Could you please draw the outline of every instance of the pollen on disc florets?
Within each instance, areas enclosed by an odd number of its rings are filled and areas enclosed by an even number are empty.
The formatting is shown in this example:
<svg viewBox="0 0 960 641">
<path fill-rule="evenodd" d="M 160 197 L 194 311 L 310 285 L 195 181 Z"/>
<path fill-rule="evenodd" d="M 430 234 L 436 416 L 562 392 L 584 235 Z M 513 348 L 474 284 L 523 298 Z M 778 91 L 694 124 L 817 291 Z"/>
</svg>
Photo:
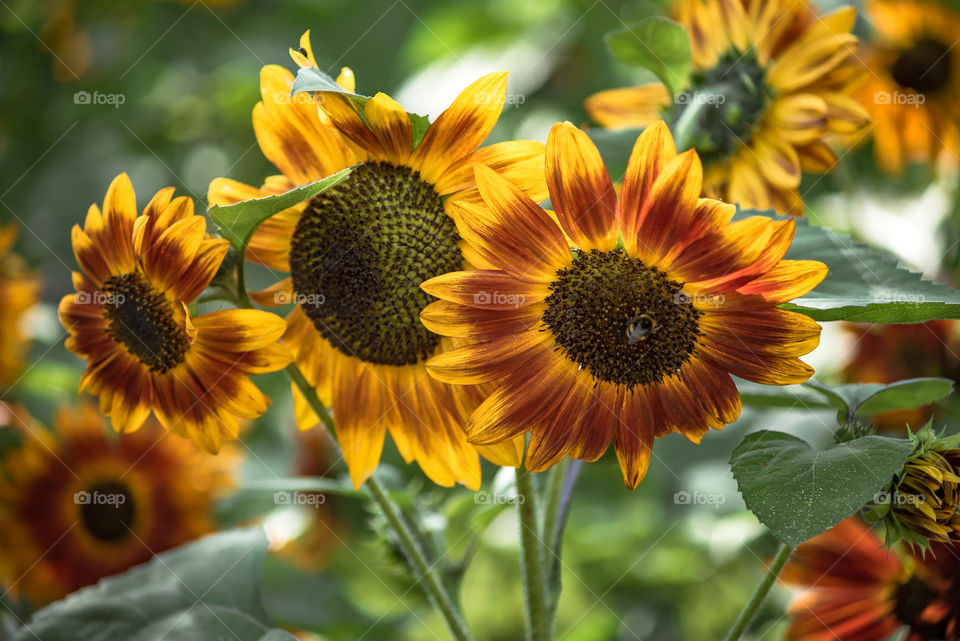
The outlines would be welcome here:
<svg viewBox="0 0 960 641">
<path fill-rule="evenodd" d="M 342 353 L 375 364 L 402 366 L 422 361 L 434 351 L 441 338 L 422 326 L 418 314 L 434 299 L 419 288 L 427 279 L 463 268 L 463 258 L 458 245 L 459 234 L 434 187 L 421 180 L 419 173 L 407 167 L 379 162 L 358 166 L 346 181 L 310 201 L 296 227 L 291 244 L 290 263 L 295 299 L 321 335 Z"/>
<path fill-rule="evenodd" d="M 597 380 L 629 387 L 657 383 L 674 374 L 691 358 L 701 333 L 698 324 L 700 313 L 683 290 L 683 284 L 669 279 L 665 273 L 630 256 L 621 247 L 608 252 L 575 250 L 574 265 L 558 271 L 547 298 L 543 321 L 553 334 L 558 348 L 581 367 L 587 369 Z"/>
<path fill-rule="evenodd" d="M 144 277 L 136 272 L 110 276 L 98 293 L 103 297 L 102 309 L 104 317 L 108 322 L 107 333 L 151 370 L 162 374 L 167 372 L 183 362 L 189 346 L 189 341 L 184 330 L 176 321 L 171 304 L 163 294 L 152 287 Z"/>
</svg>

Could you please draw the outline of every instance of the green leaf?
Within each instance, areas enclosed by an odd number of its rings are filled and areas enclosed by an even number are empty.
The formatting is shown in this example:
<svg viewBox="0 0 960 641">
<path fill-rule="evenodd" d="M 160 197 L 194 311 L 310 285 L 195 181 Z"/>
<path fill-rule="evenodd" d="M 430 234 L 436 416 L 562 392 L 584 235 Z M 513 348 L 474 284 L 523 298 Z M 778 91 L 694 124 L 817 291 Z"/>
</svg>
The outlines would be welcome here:
<svg viewBox="0 0 960 641">
<path fill-rule="evenodd" d="M 921 274 L 899 267 L 897 258 L 887 251 L 870 247 L 823 227 L 812 225 L 808 219 L 796 219 L 796 236 L 785 258 L 817 260 L 827 265 L 830 271 L 824 280 L 809 294 L 781 306 L 807 315 L 819 321 L 846 321 L 880 323 L 917 323 L 935 319 L 960 319 L 960 291 L 922 278 Z M 780 220 L 787 219 L 768 212 L 742 210 L 735 217 L 740 219 L 753 215 L 764 215 Z"/>
<path fill-rule="evenodd" d="M 746 505 L 781 542 L 795 546 L 827 530 L 843 519 L 855 513 L 874 498 L 902 468 L 913 449 L 911 441 L 871 435 L 863 437 L 816 452 L 804 441 L 792 435 L 771 431 L 761 431 L 746 436 L 730 457 L 733 472 Z"/>
<path fill-rule="evenodd" d="M 212 639 L 231 639 L 237 641 L 295 641 L 293 635 L 274 627 L 262 605 L 260 592 L 261 576 L 268 543 L 262 529 L 250 529 L 223 532 L 161 554 L 149 562 L 121 574 L 101 580 L 98 584 L 81 590 L 36 612 L 30 623 L 19 631 L 13 641 L 154 641 L 160 638 L 176 641 L 208 641 Z"/>
<path fill-rule="evenodd" d="M 654 73 L 667 87 L 673 94 L 688 85 L 692 64 L 692 55 L 687 31 L 682 25 L 661 16 L 655 16 L 647 19 L 632 27 L 609 33 L 606 37 L 606 43 L 612 55 L 620 61 L 645 68 Z"/>
<path fill-rule="evenodd" d="M 231 205 L 211 207 L 208 212 L 223 237 L 229 240 L 232 245 L 239 249 L 245 248 L 256 228 L 266 220 L 277 213 L 324 192 L 344 181 L 352 173 L 353 167 L 349 167 L 327 177 L 291 190 L 282 194 L 240 202 Z"/>
<path fill-rule="evenodd" d="M 411 122 L 412 130 L 412 149 L 416 149 L 430 125 L 430 122 L 427 116 L 420 115 L 408 112 L 408 116 Z"/>
<path fill-rule="evenodd" d="M 348 97 L 363 114 L 363 107 L 370 97 L 345 90 L 338 85 L 334 78 L 314 67 L 305 67 L 299 69 L 291 89 L 291 95 L 302 92 L 330 92 L 342 94 Z"/>
<path fill-rule="evenodd" d="M 888 384 L 849 384 L 832 387 L 828 387 L 815 382 L 809 382 L 805 384 L 823 395 L 839 410 L 838 420 L 843 423 L 849 415 L 860 416 L 895 410 L 909 409 L 936 402 L 952 393 L 954 385 L 951 379 L 930 377 L 907 379 Z"/>
<path fill-rule="evenodd" d="M 354 496 L 360 496 L 360 492 L 355 491 L 347 478 L 341 479 L 322 477 L 290 477 L 292 478 L 268 479 L 247 481 L 239 488 L 239 492 L 270 492 L 279 493 L 316 492 Z"/>
</svg>

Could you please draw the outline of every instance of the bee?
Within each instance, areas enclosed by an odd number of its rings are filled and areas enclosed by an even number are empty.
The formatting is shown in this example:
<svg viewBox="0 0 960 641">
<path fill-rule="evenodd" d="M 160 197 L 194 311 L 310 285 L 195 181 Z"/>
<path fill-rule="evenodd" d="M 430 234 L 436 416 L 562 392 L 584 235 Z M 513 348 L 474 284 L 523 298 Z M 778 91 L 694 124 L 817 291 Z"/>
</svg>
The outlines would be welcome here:
<svg viewBox="0 0 960 641">
<path fill-rule="evenodd" d="M 628 324 L 626 330 L 627 341 L 629 345 L 634 345 L 649 338 L 655 329 L 656 323 L 652 317 L 646 314 L 642 314 Z"/>
</svg>

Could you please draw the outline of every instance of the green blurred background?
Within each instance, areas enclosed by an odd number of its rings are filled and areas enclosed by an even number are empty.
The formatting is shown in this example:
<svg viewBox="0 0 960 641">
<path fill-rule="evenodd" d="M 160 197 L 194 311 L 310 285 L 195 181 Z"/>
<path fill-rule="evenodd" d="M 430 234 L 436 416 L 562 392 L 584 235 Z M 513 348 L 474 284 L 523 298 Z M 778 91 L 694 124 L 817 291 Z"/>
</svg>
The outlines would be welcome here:
<svg viewBox="0 0 960 641">
<path fill-rule="evenodd" d="M 286 52 L 308 28 L 319 67 L 335 75 L 344 64 L 354 68 L 360 93 L 388 92 L 410 111 L 436 116 L 462 88 L 486 71 L 510 69 L 509 103 L 492 138 L 544 138 L 552 122 L 565 119 L 584 124 L 583 98 L 598 90 L 637 82 L 645 76 L 610 59 L 601 36 L 656 12 L 661 3 L 639 0 L 328 0 L 308 2 L 139 2 L 0 0 L 0 220 L 22 226 L 19 250 L 44 280 L 44 306 L 33 320 L 35 365 L 19 387 L 20 398 L 45 422 L 56 402 L 73 400 L 80 362 L 62 348 L 63 334 L 54 316 L 56 301 L 70 290 L 70 229 L 122 170 L 131 174 L 141 207 L 158 188 L 170 185 L 204 203 L 208 181 L 220 175 L 255 184 L 276 171 L 258 151 L 249 115 L 259 96 L 258 71 L 265 63 L 294 68 Z M 649 476 L 635 493 L 624 489 L 613 456 L 585 467 L 577 490 L 564 552 L 564 590 L 558 617 L 558 640 L 719 639 L 759 578 L 775 543 L 743 508 L 726 460 L 746 431 L 763 427 L 801 433 L 810 441 L 830 439 L 831 414 L 745 411 L 742 421 L 694 446 L 675 435 L 657 442 Z M 375 518 L 357 499 L 339 498 L 325 515 L 325 567 L 309 572 L 287 557 L 272 557 L 265 574 L 265 599 L 279 622 L 332 639 L 428 640 L 446 637 L 441 624 L 407 575 Z M 522 620 L 514 513 L 476 504 L 470 491 L 431 489 L 416 468 L 402 466 L 391 445 L 387 449 L 400 483 L 415 489 L 413 504 L 459 556 L 469 552 L 474 532 L 491 517 L 464 579 L 462 597 L 467 617 L 480 641 L 513 641 L 521 636 Z M 307 446 L 295 439 L 286 382 L 278 376 L 261 380 L 276 404 L 245 439 L 248 479 L 284 477 L 296 471 L 297 450 Z M 223 524 L 246 523 L 272 509 L 268 494 L 244 491 L 221 505 Z M 782 639 L 787 592 L 779 591 L 763 607 L 750 639 Z M 270 514 L 267 528 L 283 537 L 297 532 L 289 515 Z M 485 471 L 485 490 L 494 482 L 494 468 Z"/>
</svg>

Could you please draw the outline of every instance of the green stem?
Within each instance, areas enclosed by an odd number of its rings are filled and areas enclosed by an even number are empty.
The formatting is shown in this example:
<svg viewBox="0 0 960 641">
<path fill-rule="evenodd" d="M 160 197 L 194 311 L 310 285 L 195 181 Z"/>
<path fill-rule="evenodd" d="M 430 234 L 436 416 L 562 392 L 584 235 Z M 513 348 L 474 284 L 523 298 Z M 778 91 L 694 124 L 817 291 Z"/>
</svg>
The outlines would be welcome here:
<svg viewBox="0 0 960 641">
<path fill-rule="evenodd" d="M 453 638 L 459 641 L 472 641 L 472 637 L 456 605 L 427 560 L 421 546 L 417 543 L 413 525 L 403 518 L 398 507 L 378 481 L 372 476 L 366 482 L 364 486 L 383 513 L 388 523 L 398 539 L 401 549 L 414 571 L 415 575 L 433 605 L 442 616 Z"/>
<path fill-rule="evenodd" d="M 537 500 L 536 493 L 530 472 L 520 466 L 516 471 L 517 506 L 520 525 L 520 550 L 527 621 L 527 641 L 550 641 L 551 635 L 546 580 L 544 568 L 544 550 L 543 540 L 539 535 L 539 527 L 536 504 Z"/>
<path fill-rule="evenodd" d="M 554 620 L 562 589 L 561 559 L 564 532 L 573 496 L 573 489 L 584 461 L 566 459 L 552 468 L 547 493 L 547 498 L 543 526 L 543 537 L 549 544 L 547 548 L 552 558 L 547 557 L 548 572 L 547 577 L 550 600 L 548 604 L 550 621 Z"/>
<path fill-rule="evenodd" d="M 455 641 L 472 641 L 473 638 L 453 599 L 428 561 L 423 549 L 419 542 L 423 537 L 415 525 L 402 516 L 401 510 L 375 476 L 371 476 L 365 483 L 364 487 L 371 498 L 378 506 L 395 536 L 405 557 L 414 573 L 414 577 L 423 589 L 431 603 L 441 616 Z M 326 407 L 320 402 L 315 390 L 308 382 L 295 363 L 291 363 L 285 371 L 300 390 L 311 407 L 326 427 L 335 433 L 333 421 Z"/>
<path fill-rule="evenodd" d="M 237 294 L 240 307 L 250 308 L 252 307 L 252 303 L 248 295 L 245 285 L 245 246 L 237 263 Z"/>
<path fill-rule="evenodd" d="M 793 551 L 793 548 L 781 543 L 774 559 L 763 578 L 756 588 L 750 599 L 739 614 L 737 619 L 723 641 L 738 641 L 751 622 L 758 609 L 765 599 L 770 590 Z"/>
<path fill-rule="evenodd" d="M 419 541 L 425 538 L 414 524 L 403 517 L 400 509 L 374 475 L 364 483 L 365 489 L 384 515 L 399 543 L 401 549 L 414 573 L 414 578 L 423 589 L 431 603 L 441 616 L 455 641 L 474 641 L 472 636 L 453 599 L 430 564 Z M 310 406 L 332 435 L 336 435 L 332 417 L 317 395 L 314 387 L 310 385 L 296 363 L 292 363 L 284 369 L 288 376 L 299 389 Z M 244 260 L 242 254 L 237 267 L 237 295 L 242 307 L 252 307 L 245 285 L 244 274 Z"/>
</svg>

